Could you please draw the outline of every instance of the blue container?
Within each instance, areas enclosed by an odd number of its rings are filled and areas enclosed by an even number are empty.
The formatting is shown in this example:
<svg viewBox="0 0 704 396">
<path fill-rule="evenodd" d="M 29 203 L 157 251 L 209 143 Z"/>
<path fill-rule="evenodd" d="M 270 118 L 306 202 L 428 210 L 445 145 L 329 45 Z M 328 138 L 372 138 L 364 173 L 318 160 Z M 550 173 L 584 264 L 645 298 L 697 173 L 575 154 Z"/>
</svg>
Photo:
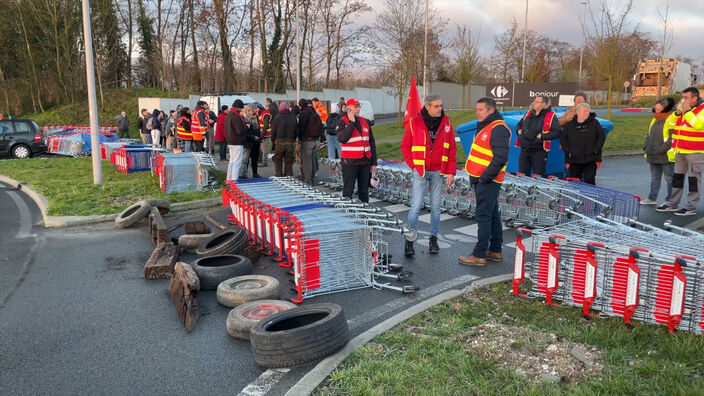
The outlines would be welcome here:
<svg viewBox="0 0 704 396">
<path fill-rule="evenodd" d="M 511 131 L 510 153 L 507 167 L 507 171 L 514 173 L 518 173 L 519 156 L 521 149 L 515 145 L 517 139 L 516 128 L 517 124 L 526 114 L 527 110 L 514 110 L 508 111 L 500 112 Z M 551 175 L 563 176 L 565 170 L 564 157 L 564 153 L 560 147 L 559 140 L 553 140 L 550 149 L 546 166 L 546 174 Z M 455 130 L 458 135 L 464 151 L 467 156 L 470 150 L 476 131 L 477 120 L 475 120 L 459 125 Z M 611 121 L 597 117 L 597 119 L 605 130 L 607 136 L 613 129 L 614 125 Z M 565 108 L 554 109 L 558 118 L 565 112 Z"/>
</svg>

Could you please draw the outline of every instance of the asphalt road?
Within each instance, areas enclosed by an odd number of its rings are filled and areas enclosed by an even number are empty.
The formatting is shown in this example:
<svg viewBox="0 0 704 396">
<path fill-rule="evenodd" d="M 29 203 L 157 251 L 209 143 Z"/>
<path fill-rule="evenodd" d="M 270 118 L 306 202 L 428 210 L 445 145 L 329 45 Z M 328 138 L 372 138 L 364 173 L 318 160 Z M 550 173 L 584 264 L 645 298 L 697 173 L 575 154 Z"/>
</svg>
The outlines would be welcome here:
<svg viewBox="0 0 704 396">
<path fill-rule="evenodd" d="M 217 303 L 214 290 L 200 293 L 201 316 L 194 331 L 188 334 L 179 322 L 167 292 L 168 281 L 144 281 L 142 267 L 152 251 L 145 220 L 131 229 L 117 230 L 109 223 L 87 227 L 54 230 L 37 227 L 37 208 L 21 194 L 15 193 L 27 207 L 33 224 L 28 231 L 20 216 L 24 212 L 6 186 L 0 186 L 0 266 L 2 270 L 0 299 L 0 394 L 115 394 L 119 393 L 152 394 L 236 394 L 265 372 L 254 363 L 248 342 L 230 338 L 225 331 L 225 320 L 228 310 Z M 413 304 L 451 288 L 460 288 L 478 278 L 510 273 L 513 251 L 510 245 L 504 247 L 505 262 L 481 268 L 469 268 L 457 264 L 457 256 L 468 254 L 475 240 L 476 228 L 474 221 L 444 215 L 441 224 L 441 255 L 427 255 L 427 216 L 421 216 L 420 239 L 416 244 L 417 253 L 414 259 L 403 259 L 403 237 L 395 234 L 385 235 L 394 260 L 415 273 L 413 283 L 421 289 L 414 295 L 402 295 L 396 291 L 365 289 L 314 297 L 303 303 L 332 302 L 342 305 L 354 336 Z M 647 192 L 649 180 L 647 164 L 639 157 L 608 158 L 597 178 L 598 184 L 643 195 Z M 269 394 L 282 394 L 310 369 L 310 365 L 278 374 Z M 285 270 L 269 259 L 263 258 L 256 272 L 276 276 L 282 281 L 281 296 L 289 296 L 290 279 Z M 657 213 L 652 206 L 641 209 L 641 220 L 658 224 L 671 217 L 678 224 L 685 224 L 695 219 Z M 166 216 L 169 224 L 191 219 L 203 213 Z M 404 219 L 408 208 L 378 201 Z M 515 241 L 513 229 L 504 231 L 505 245 Z M 223 208 L 212 211 L 222 220 L 228 213 Z M 196 257 L 186 252 L 180 260 L 189 262 Z M 273 169 L 268 166 L 262 173 L 268 174 Z"/>
</svg>

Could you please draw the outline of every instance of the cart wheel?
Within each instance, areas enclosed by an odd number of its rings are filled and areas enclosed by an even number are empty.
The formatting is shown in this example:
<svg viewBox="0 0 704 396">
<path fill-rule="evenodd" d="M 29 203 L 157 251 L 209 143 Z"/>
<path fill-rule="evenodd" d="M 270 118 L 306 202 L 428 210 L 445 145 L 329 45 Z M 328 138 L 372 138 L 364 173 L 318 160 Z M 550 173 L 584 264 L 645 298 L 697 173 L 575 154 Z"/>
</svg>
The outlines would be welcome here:
<svg viewBox="0 0 704 396">
<path fill-rule="evenodd" d="M 414 292 L 418 290 L 421 288 L 414 286 L 404 286 L 403 289 L 402 293 L 405 294 L 411 294 L 416 293 Z"/>
<path fill-rule="evenodd" d="M 398 279 L 401 280 L 410 280 L 414 274 L 412 271 L 403 271 L 398 274 Z"/>
<path fill-rule="evenodd" d="M 403 266 L 402 264 L 394 263 L 389 263 L 388 266 L 388 270 L 394 272 L 402 270 Z"/>
</svg>

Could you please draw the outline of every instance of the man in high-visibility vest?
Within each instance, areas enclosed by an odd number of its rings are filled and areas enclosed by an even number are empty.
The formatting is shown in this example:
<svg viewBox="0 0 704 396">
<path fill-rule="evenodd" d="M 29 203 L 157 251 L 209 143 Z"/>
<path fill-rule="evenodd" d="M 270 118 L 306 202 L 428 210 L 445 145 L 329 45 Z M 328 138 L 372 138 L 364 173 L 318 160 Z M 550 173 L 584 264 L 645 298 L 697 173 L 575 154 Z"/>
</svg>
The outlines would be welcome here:
<svg viewBox="0 0 704 396">
<path fill-rule="evenodd" d="M 443 111 L 443 102 L 440 96 L 435 94 L 429 94 L 424 101 L 424 106 L 418 114 L 411 118 L 407 125 L 401 144 L 401 151 L 406 162 L 412 170 L 412 185 L 411 208 L 407 218 L 411 229 L 417 229 L 419 215 L 428 185 L 430 190 L 431 221 L 430 225 L 429 254 L 439 254 L 439 248 L 437 237 L 440 221 L 443 192 L 443 186 L 449 186 L 453 183 L 456 172 L 456 148 L 454 131 L 449 118 Z M 416 254 L 412 242 L 407 240 L 404 253 L 407 257 Z"/>
<path fill-rule="evenodd" d="M 180 111 L 179 117 L 177 121 L 176 128 L 176 135 L 179 147 L 185 152 L 190 152 L 191 150 L 192 139 L 191 126 L 191 115 L 189 107 L 183 107 Z"/>
<path fill-rule="evenodd" d="M 371 175 L 376 172 L 377 156 L 375 142 L 371 127 L 365 118 L 360 116 L 361 105 L 359 101 L 351 97 L 346 103 L 347 114 L 342 117 L 337 127 L 337 135 L 341 143 L 341 159 L 343 182 L 343 197 L 352 198 L 356 183 L 360 202 L 369 203 L 369 186 Z"/>
<path fill-rule="evenodd" d="M 669 200 L 655 209 L 660 212 L 673 212 L 677 215 L 686 216 L 696 215 L 697 206 L 701 197 L 702 179 L 702 172 L 704 172 L 704 103 L 697 88 L 689 87 L 683 91 L 682 103 L 673 114 L 668 117 L 666 124 L 673 129 L 672 146 L 675 152 L 675 158 L 674 173 L 672 181 L 672 193 Z M 684 190 L 685 175 L 688 180 L 688 186 L 687 204 L 682 208 L 678 209 Z"/>
<path fill-rule="evenodd" d="M 511 132 L 502 117 L 496 110 L 496 103 L 493 99 L 484 97 L 478 100 L 476 106 L 477 122 L 477 130 L 464 168 L 470 176 L 470 183 L 474 186 L 476 201 L 475 219 L 478 225 L 478 240 L 472 253 L 468 256 L 459 257 L 459 264 L 470 266 L 485 266 L 488 260 L 499 262 L 503 261 L 502 251 L 503 233 L 499 210 L 498 198 L 506 172 L 506 166 L 509 156 L 509 145 Z"/>
<path fill-rule="evenodd" d="M 207 135 L 208 128 L 210 127 L 210 120 L 208 112 L 208 104 L 204 101 L 198 101 L 195 110 L 193 111 L 191 129 L 193 141 L 193 151 L 198 152 L 203 151 L 204 145 L 204 139 Z"/>
<path fill-rule="evenodd" d="M 323 105 L 323 103 L 316 97 L 315 96 L 312 100 L 313 107 L 320 117 L 323 124 L 326 124 L 329 115 L 328 112 L 327 107 Z"/>
<path fill-rule="evenodd" d="M 516 127 L 518 138 L 515 145 L 520 145 L 521 149 L 519 157 L 519 172 L 529 176 L 535 174 L 545 177 L 547 157 L 551 147 L 550 140 L 559 138 L 561 131 L 560 123 L 553 110 L 551 110 L 549 97 L 543 95 L 536 96 L 530 110 L 525 115 L 518 123 Z"/>
<path fill-rule="evenodd" d="M 268 143 L 271 137 L 271 127 L 272 115 L 268 108 L 262 106 L 258 104 L 259 112 L 259 122 L 261 137 L 260 150 L 259 165 L 264 167 L 268 166 L 268 158 L 269 152 L 268 147 Z"/>
</svg>

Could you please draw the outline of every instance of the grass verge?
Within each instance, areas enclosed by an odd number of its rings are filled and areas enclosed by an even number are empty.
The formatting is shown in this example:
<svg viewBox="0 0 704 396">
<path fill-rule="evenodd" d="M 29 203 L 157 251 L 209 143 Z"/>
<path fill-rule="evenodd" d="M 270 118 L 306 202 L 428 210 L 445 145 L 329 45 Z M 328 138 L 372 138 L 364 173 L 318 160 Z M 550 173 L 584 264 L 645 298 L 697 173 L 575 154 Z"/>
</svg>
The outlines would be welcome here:
<svg viewBox="0 0 704 396">
<path fill-rule="evenodd" d="M 509 283 L 500 283 L 476 290 L 440 305 L 414 317 L 356 350 L 328 379 L 315 393 L 319 395 L 357 394 L 361 395 L 492 394 L 548 395 L 569 394 L 587 395 L 600 394 L 663 394 L 686 395 L 704 394 L 704 338 L 690 333 L 667 335 L 664 327 L 637 324 L 633 330 L 625 329 L 621 318 L 583 320 L 579 308 L 549 307 L 540 301 L 511 297 Z M 560 350 L 560 345 L 577 345 L 594 359 L 592 369 L 569 355 L 562 360 L 553 353 Z M 573 367 L 573 373 L 555 382 L 533 378 L 523 369 L 514 368 L 535 366 L 538 370 L 557 371 L 559 375 L 568 365 Z M 501 329 L 513 329 L 508 334 Z"/>
<path fill-rule="evenodd" d="M 99 186 L 93 184 L 91 157 L 74 158 L 68 157 L 51 157 L 20 160 L 0 160 L 0 173 L 26 183 L 49 200 L 48 214 L 54 216 L 109 214 L 121 211 L 139 199 L 162 197 L 172 202 L 184 202 L 221 196 L 219 189 L 224 186 L 225 173 L 218 171 L 214 173 L 217 182 L 215 191 L 204 191 L 162 194 L 160 190 L 158 180 L 148 172 L 140 172 L 129 174 L 119 173 L 108 161 L 102 161 L 103 184 Z"/>
</svg>

